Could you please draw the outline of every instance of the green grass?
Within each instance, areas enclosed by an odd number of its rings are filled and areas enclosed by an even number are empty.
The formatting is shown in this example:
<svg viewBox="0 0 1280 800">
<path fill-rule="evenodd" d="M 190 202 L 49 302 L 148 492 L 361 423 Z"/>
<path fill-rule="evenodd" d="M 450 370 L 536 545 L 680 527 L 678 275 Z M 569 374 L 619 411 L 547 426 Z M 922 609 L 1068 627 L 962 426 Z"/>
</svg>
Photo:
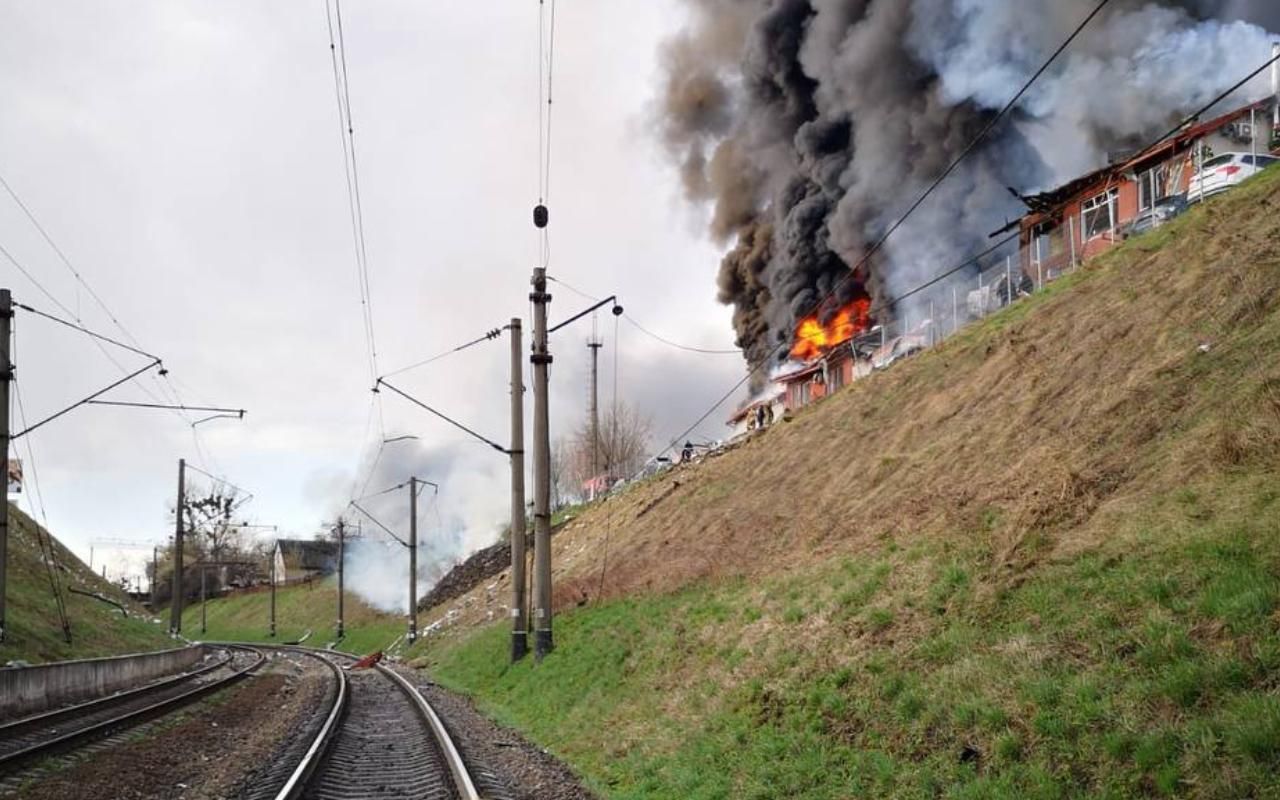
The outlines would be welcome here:
<svg viewBox="0 0 1280 800">
<path fill-rule="evenodd" d="M 966 556 L 939 542 L 899 551 L 887 546 L 875 559 L 832 565 L 801 578 L 699 585 L 672 594 L 626 599 L 559 616 L 556 649 L 541 665 L 505 663 L 507 630 L 499 624 L 456 640 L 429 642 L 418 650 L 443 684 L 475 696 L 483 708 L 568 760 L 602 796 L 613 798 L 866 798 L 1280 797 L 1280 654 L 1276 576 L 1280 574 L 1280 501 L 1264 491 L 1274 475 L 1209 479 L 1196 489 L 1212 520 L 1174 495 L 1157 499 L 1105 545 L 1041 567 L 1021 583 L 992 589 L 990 557 L 977 546 Z"/>
<path fill-rule="evenodd" d="M 154 623 L 140 606 L 129 602 L 130 615 L 126 618 L 114 607 L 88 597 L 65 592 L 65 587 L 72 586 L 100 593 L 122 602 L 127 600 L 120 590 L 104 581 L 57 541 L 53 540 L 57 563 L 62 566 L 55 574 L 63 587 L 72 642 L 65 641 L 49 576 L 36 536 L 37 526 L 31 519 L 11 505 L 8 555 L 6 640 L 0 647 L 0 665 L 13 659 L 32 663 L 104 656 L 169 648 L 176 645 L 167 635 L 167 625 Z"/>
<path fill-rule="evenodd" d="M 183 610 L 183 632 L 188 638 L 216 641 L 272 642 L 295 641 L 311 630 L 307 645 L 321 647 L 335 641 L 337 611 L 336 580 L 329 579 L 308 584 L 280 588 L 276 594 L 276 637 L 270 637 L 270 591 L 235 594 L 209 601 L 206 611 L 207 630 L 201 633 L 201 609 L 198 600 Z M 380 612 L 366 605 L 355 595 L 348 592 L 345 599 L 345 636 L 337 647 L 346 651 L 362 653 L 385 649 L 407 631 L 407 624 L 403 617 Z"/>
</svg>

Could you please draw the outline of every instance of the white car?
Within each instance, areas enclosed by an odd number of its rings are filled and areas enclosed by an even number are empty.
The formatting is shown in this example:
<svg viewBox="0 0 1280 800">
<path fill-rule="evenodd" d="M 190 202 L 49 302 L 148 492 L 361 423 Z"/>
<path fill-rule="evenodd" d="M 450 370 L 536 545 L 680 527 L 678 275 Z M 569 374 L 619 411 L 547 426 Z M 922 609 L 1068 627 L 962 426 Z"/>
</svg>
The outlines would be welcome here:
<svg viewBox="0 0 1280 800">
<path fill-rule="evenodd" d="M 1192 203 L 1226 190 L 1280 161 L 1280 158 L 1268 155 L 1232 152 L 1219 155 L 1206 161 L 1197 172 L 1192 174 L 1186 195 L 1187 201 Z"/>
</svg>

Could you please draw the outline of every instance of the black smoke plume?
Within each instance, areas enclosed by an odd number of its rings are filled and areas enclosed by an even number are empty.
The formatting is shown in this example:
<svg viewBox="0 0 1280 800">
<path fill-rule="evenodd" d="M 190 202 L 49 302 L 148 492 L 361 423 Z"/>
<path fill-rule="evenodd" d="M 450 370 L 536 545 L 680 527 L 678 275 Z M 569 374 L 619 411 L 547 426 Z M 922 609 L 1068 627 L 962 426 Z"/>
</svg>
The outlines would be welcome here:
<svg viewBox="0 0 1280 800">
<path fill-rule="evenodd" d="M 862 264 L 867 249 L 969 142 L 1096 4 L 1093 0 L 689 0 L 691 22 L 664 47 L 665 82 L 661 121 L 665 144 L 678 162 L 687 196 L 710 207 L 710 233 L 729 247 L 718 277 L 719 301 L 733 306 L 738 342 L 751 366 L 763 364 L 828 293 L 837 295 L 827 312 L 858 296 L 870 296 L 875 315 L 890 316 L 892 298 L 985 246 L 989 232 L 1021 214 L 1021 205 L 1006 189 L 1039 190 L 1103 164 L 1108 152 L 1140 143 L 1237 81 L 1271 55 L 1265 27 L 1280 25 L 1280 3 L 1263 0 L 1115 0 L 983 144 L 874 259 Z M 1267 85 L 1262 81 L 1249 89 L 1257 97 Z"/>
</svg>

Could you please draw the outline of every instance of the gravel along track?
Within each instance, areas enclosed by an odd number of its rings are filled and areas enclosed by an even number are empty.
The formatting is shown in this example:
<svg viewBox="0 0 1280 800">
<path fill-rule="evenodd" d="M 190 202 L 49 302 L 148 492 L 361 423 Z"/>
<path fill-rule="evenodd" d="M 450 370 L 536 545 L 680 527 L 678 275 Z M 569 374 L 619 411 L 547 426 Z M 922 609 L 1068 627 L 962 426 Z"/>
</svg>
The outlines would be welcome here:
<svg viewBox="0 0 1280 800">
<path fill-rule="evenodd" d="M 315 668 L 299 670 L 283 659 L 276 658 L 249 678 L 205 701 L 55 760 L 51 768 L 7 789 L 0 785 L 0 797 L 16 800 L 246 800 L 264 783 L 262 769 L 271 767 L 280 756 L 282 745 L 302 731 L 333 681 L 332 674 Z"/>
<path fill-rule="evenodd" d="M 68 708 L 27 721 L 15 720 L 0 730 L 0 774 L 7 772 L 20 760 L 26 760 L 24 755 L 64 737 L 75 735 L 104 724 L 103 736 L 131 725 L 128 721 L 114 727 L 110 723 L 118 718 L 179 697 L 198 688 L 225 681 L 236 673 L 248 667 L 259 658 L 259 653 L 245 650 L 223 651 L 220 665 L 213 670 L 189 672 L 184 678 Z"/>
<path fill-rule="evenodd" d="M 348 672 L 350 694 L 347 715 L 330 746 L 327 756 L 312 778 L 303 794 L 307 800 L 380 800 L 387 797 L 408 800 L 453 800 L 458 797 L 450 771 L 431 730 L 414 703 L 393 680 L 374 669 Z"/>
<path fill-rule="evenodd" d="M 273 650 L 269 672 L 284 675 L 299 688 L 299 696 L 279 707 L 287 710 L 286 720 L 278 720 L 274 704 L 269 716 L 280 730 L 270 755 L 254 761 L 249 772 L 227 796 L 241 800 L 274 800 L 305 755 L 324 724 L 336 699 L 338 684 L 325 658 L 311 653 L 289 650 Z"/>
<path fill-rule="evenodd" d="M 472 769 L 472 777 L 485 800 L 595 800 L 596 796 L 586 789 L 567 766 L 514 731 L 501 727 L 477 710 L 470 700 L 431 683 L 424 675 L 403 667 L 396 669 L 414 684 L 441 717 L 456 745 Z"/>
</svg>

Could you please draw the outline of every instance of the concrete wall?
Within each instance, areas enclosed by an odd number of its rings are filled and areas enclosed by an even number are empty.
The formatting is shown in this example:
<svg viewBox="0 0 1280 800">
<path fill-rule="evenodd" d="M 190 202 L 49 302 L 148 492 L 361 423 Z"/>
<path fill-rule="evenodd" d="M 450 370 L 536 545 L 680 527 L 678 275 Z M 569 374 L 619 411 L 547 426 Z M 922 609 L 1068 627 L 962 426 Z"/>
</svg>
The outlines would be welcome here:
<svg viewBox="0 0 1280 800">
<path fill-rule="evenodd" d="M 90 700 L 158 678 L 186 670 L 201 660 L 206 652 L 200 645 L 170 650 L 105 658 L 60 662 L 13 669 L 0 669 L 0 721 L 37 713 L 65 704 Z"/>
</svg>

